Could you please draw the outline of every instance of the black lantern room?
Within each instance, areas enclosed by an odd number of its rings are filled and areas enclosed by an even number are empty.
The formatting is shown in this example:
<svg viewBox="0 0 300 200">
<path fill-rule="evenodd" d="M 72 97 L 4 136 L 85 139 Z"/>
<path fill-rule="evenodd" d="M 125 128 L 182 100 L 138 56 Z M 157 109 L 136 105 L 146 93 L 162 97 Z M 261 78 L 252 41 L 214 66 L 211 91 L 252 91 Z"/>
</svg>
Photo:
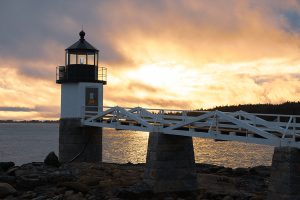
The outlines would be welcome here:
<svg viewBox="0 0 300 200">
<path fill-rule="evenodd" d="M 65 50 L 65 66 L 61 66 L 57 67 L 56 78 L 56 82 L 60 84 L 65 83 L 88 82 L 97 82 L 101 83 L 106 84 L 106 68 L 102 67 L 98 67 L 98 50 L 85 40 L 85 33 L 83 30 L 79 33 L 80 39 L 78 41 Z"/>
</svg>

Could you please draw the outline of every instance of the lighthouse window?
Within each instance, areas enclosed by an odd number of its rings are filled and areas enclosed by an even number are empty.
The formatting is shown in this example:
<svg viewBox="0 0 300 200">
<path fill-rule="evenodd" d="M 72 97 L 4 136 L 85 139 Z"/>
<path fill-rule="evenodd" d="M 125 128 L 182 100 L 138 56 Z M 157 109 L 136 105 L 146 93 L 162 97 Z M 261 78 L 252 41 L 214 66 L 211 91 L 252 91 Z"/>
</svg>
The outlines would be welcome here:
<svg viewBox="0 0 300 200">
<path fill-rule="evenodd" d="M 86 55 L 78 55 L 78 62 L 76 63 L 81 64 L 86 64 Z"/>
<path fill-rule="evenodd" d="M 88 65 L 94 65 L 94 54 L 90 54 L 92 55 L 88 55 Z"/>
<path fill-rule="evenodd" d="M 76 64 L 76 54 L 70 54 L 70 63 L 68 64 Z"/>
<path fill-rule="evenodd" d="M 86 92 L 84 93 L 86 93 L 85 97 L 86 101 L 86 106 L 98 106 L 98 88 L 86 88 Z"/>
</svg>

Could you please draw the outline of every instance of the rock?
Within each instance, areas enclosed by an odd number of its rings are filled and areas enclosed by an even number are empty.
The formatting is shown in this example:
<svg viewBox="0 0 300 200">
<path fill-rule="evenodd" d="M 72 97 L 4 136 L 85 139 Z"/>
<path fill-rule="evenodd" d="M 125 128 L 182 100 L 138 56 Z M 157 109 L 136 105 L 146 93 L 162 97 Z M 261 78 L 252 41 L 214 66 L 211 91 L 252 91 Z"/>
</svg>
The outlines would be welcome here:
<svg viewBox="0 0 300 200">
<path fill-rule="evenodd" d="M 80 200 L 83 199 L 81 200 L 85 199 L 84 200 L 87 198 L 84 198 L 82 193 L 80 192 L 79 192 L 75 194 L 73 190 L 70 190 L 66 191 L 63 199 L 66 200 Z"/>
<path fill-rule="evenodd" d="M 67 192 L 66 190 L 64 194 L 65 196 L 66 197 L 70 196 L 75 193 L 74 192 L 73 190 L 72 190 L 67 190 Z"/>
<path fill-rule="evenodd" d="M 98 185 L 99 181 L 100 181 L 99 178 L 91 176 L 82 176 L 79 181 L 80 182 L 84 184 L 89 186 L 93 186 Z"/>
<path fill-rule="evenodd" d="M 12 194 L 15 194 L 17 192 L 16 189 L 9 184 L 7 183 L 0 183 L 0 198 L 2 198 Z"/>
<path fill-rule="evenodd" d="M 226 167 L 222 168 L 221 169 L 217 171 L 217 174 L 223 175 L 227 175 L 232 173 L 232 169 L 230 168 L 224 168 Z"/>
<path fill-rule="evenodd" d="M 225 200 L 235 200 L 230 196 L 226 196 L 222 199 Z"/>
<path fill-rule="evenodd" d="M 87 200 L 96 200 L 96 197 L 92 195 L 88 195 L 90 196 L 86 196 Z"/>
<path fill-rule="evenodd" d="M 11 176 L 15 176 L 15 171 L 19 169 L 19 167 L 17 166 L 15 166 L 6 171 L 6 174 Z"/>
<path fill-rule="evenodd" d="M 41 177 L 37 175 L 24 175 L 26 176 L 22 176 L 17 179 L 17 186 L 18 188 L 22 188 L 31 190 L 38 186 L 41 186 L 46 184 L 47 183 L 47 179 L 45 177 Z"/>
<path fill-rule="evenodd" d="M 257 175 L 263 177 L 269 177 L 270 175 L 270 171 L 271 173 L 270 167 L 264 166 L 257 166 L 250 169 L 251 176 L 252 175 Z"/>
<path fill-rule="evenodd" d="M 114 182 L 110 179 L 105 179 L 107 180 L 103 180 L 99 181 L 99 186 L 100 188 L 104 188 L 111 187 L 113 183 Z"/>
<path fill-rule="evenodd" d="M 63 200 L 64 198 L 65 197 L 61 194 L 53 197 L 52 196 L 52 200 Z"/>
<path fill-rule="evenodd" d="M 24 195 L 20 196 L 24 199 L 32 199 L 36 197 L 36 193 L 32 191 L 28 191 L 22 194 Z"/>
<path fill-rule="evenodd" d="M 130 166 L 135 165 L 131 162 L 128 162 L 124 165 L 129 165 Z"/>
<path fill-rule="evenodd" d="M 41 195 L 42 196 L 39 196 L 35 198 L 31 199 L 34 200 L 44 200 L 49 199 L 45 196 Z"/>
<path fill-rule="evenodd" d="M 0 182 L 2 182 L 11 184 L 15 182 L 16 181 L 16 177 L 12 176 L 0 176 Z"/>
<path fill-rule="evenodd" d="M 76 177 L 73 175 L 68 171 L 64 170 L 65 171 L 55 171 L 47 175 L 47 181 L 50 183 L 67 182 L 71 182 L 76 180 Z"/>
<path fill-rule="evenodd" d="M 45 164 L 50 166 L 59 167 L 61 165 L 58 158 L 54 152 L 50 152 L 47 156 L 44 161 Z"/>
<path fill-rule="evenodd" d="M 122 189 L 121 188 L 117 194 L 117 197 L 121 198 L 130 199 L 137 199 L 139 197 L 149 197 L 153 195 L 153 193 L 150 186 L 144 183 L 140 183 L 133 186 L 132 186 Z"/>
<path fill-rule="evenodd" d="M 8 171 L 0 173 L 0 182 L 6 182 L 17 189 L 18 193 L 9 194 L 1 199 L 9 200 L 24 199 L 35 199 L 39 200 L 48 199 L 59 200 L 86 199 L 90 200 L 103 199 L 143 199 L 147 200 L 154 199 L 162 199 L 171 197 L 177 200 L 190 199 L 204 199 L 227 200 L 238 199 L 259 200 L 266 199 L 268 181 L 269 179 L 270 167 L 258 166 L 259 167 L 234 169 L 205 164 L 197 164 L 197 168 L 199 181 L 199 191 L 185 193 L 179 192 L 164 193 L 156 194 L 152 192 L 151 188 L 140 179 L 143 175 L 144 165 L 131 164 L 85 163 L 78 163 L 62 164 L 59 168 L 44 164 L 42 161 L 38 163 L 33 163 L 25 164 L 19 167 L 11 167 Z"/>
<path fill-rule="evenodd" d="M 66 200 L 86 200 L 86 197 L 85 199 L 80 191 L 79 193 L 70 195 L 64 198 Z"/>
<path fill-rule="evenodd" d="M 60 183 L 59 186 L 68 187 L 66 188 L 72 189 L 79 192 L 86 193 L 88 192 L 89 188 L 85 185 L 81 183 L 77 182 L 62 182 L 64 183 Z"/>
<path fill-rule="evenodd" d="M 235 168 L 237 169 L 233 170 L 233 173 L 238 176 L 248 175 L 247 174 L 249 173 L 249 169 L 245 168 Z"/>
<path fill-rule="evenodd" d="M 172 197 L 166 197 L 162 200 L 176 200 Z"/>
<path fill-rule="evenodd" d="M 17 177 L 28 174 L 29 173 L 25 170 L 21 169 L 16 169 L 14 172 L 15 176 Z"/>
<path fill-rule="evenodd" d="M 15 163 L 13 162 L 0 162 L 0 171 L 4 171 L 5 172 L 9 169 L 15 166 Z"/>
</svg>

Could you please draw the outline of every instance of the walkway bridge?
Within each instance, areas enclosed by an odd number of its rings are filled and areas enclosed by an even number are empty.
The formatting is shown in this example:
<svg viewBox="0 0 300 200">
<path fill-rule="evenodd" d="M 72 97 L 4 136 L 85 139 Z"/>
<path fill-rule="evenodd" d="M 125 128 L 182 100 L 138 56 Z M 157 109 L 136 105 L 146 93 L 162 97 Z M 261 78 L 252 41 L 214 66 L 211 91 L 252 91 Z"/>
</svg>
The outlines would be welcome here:
<svg viewBox="0 0 300 200">
<path fill-rule="evenodd" d="M 85 110 L 95 110 L 95 108 L 83 108 L 82 125 L 86 126 L 112 128 L 119 130 L 128 130 L 148 132 L 156 132 L 165 134 L 205 138 L 226 141 L 238 141 L 242 142 L 269 145 L 277 147 L 282 147 L 286 146 L 300 148 L 300 115 L 290 115 L 258 114 L 249 113 L 242 111 L 233 112 L 209 111 L 168 110 L 154 109 L 148 109 L 139 107 L 133 108 L 126 108 L 115 106 L 117 107 L 104 107 L 103 112 L 99 113 Z"/>
</svg>

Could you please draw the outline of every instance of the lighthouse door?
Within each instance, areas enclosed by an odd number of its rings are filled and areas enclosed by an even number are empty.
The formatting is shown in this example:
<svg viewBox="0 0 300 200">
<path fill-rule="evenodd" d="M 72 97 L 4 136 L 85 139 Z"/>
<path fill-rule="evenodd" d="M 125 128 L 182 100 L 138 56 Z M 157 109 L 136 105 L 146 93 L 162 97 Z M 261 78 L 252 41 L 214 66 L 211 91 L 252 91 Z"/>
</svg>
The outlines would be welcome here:
<svg viewBox="0 0 300 200">
<path fill-rule="evenodd" d="M 90 112 L 91 115 L 93 113 L 97 114 L 98 110 L 98 88 L 86 88 L 85 93 L 85 110 L 86 112 Z"/>
</svg>

